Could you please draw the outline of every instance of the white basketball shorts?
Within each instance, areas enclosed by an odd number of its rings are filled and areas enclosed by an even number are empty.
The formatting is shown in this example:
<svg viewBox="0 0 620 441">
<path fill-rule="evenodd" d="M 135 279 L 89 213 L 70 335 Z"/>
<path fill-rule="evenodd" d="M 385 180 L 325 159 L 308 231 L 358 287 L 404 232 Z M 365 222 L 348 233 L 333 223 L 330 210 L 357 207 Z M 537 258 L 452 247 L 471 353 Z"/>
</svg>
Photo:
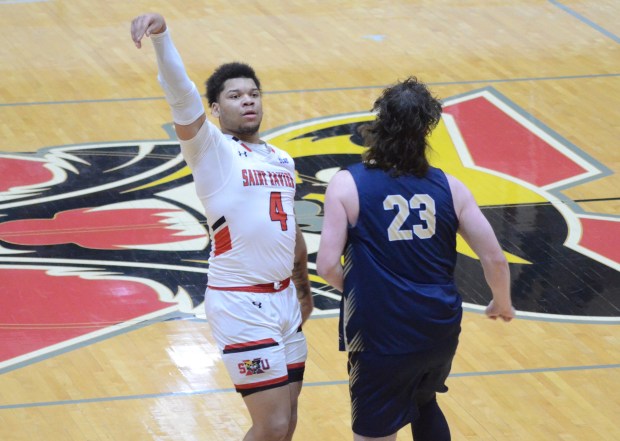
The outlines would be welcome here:
<svg viewBox="0 0 620 441">
<path fill-rule="evenodd" d="M 291 382 L 302 381 L 307 355 L 307 343 L 301 328 L 301 315 L 295 287 L 292 283 L 288 287 L 278 292 L 259 292 L 229 291 L 210 287 L 206 289 L 205 306 L 206 316 L 228 372 L 237 391 L 244 396 L 255 392 L 285 385 Z"/>
</svg>

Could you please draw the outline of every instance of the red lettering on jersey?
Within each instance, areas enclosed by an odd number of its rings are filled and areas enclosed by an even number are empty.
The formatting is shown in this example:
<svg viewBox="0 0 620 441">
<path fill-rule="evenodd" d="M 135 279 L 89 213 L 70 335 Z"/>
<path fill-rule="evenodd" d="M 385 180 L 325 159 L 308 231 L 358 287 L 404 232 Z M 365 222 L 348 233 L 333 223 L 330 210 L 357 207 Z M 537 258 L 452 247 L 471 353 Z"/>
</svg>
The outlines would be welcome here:
<svg viewBox="0 0 620 441">
<path fill-rule="evenodd" d="M 249 174 L 249 184 L 247 185 L 254 186 L 256 185 L 255 175 L 254 174 L 255 170 L 248 170 Z"/>
<path fill-rule="evenodd" d="M 283 175 L 284 181 L 285 183 L 283 184 L 289 187 L 294 188 L 294 182 L 290 175 L 291 174 L 285 173 Z"/>
<path fill-rule="evenodd" d="M 293 188 L 295 187 L 295 182 L 289 173 L 283 172 L 273 172 L 261 170 L 247 169 L 243 169 L 242 174 L 243 186 L 283 186 Z"/>
<path fill-rule="evenodd" d="M 259 171 L 260 181 L 260 185 L 268 185 L 266 177 L 266 175 L 265 171 L 261 170 Z"/>
</svg>

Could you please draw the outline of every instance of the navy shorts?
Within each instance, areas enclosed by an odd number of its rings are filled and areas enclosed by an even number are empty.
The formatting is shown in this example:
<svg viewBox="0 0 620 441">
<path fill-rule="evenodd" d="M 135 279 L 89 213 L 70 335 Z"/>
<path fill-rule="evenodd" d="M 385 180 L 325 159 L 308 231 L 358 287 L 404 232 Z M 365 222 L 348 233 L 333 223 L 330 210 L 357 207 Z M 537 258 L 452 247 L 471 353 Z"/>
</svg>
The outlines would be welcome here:
<svg viewBox="0 0 620 441">
<path fill-rule="evenodd" d="M 419 414 L 419 408 L 434 399 L 437 393 L 448 392 L 445 382 L 449 375 L 458 342 L 442 350 L 441 353 L 434 352 L 399 355 L 387 355 L 364 352 L 350 352 L 348 359 L 349 385 L 351 398 L 352 422 L 353 433 L 368 437 L 383 437 L 393 434 L 416 419 Z"/>
</svg>

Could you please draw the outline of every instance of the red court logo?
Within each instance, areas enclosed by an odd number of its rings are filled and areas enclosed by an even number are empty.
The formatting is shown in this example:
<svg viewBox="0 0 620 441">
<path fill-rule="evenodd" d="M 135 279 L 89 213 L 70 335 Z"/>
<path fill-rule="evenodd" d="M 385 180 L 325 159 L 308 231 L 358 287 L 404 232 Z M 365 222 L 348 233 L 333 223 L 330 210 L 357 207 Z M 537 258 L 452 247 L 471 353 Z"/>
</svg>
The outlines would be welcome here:
<svg viewBox="0 0 620 441">
<path fill-rule="evenodd" d="M 201 313 L 210 249 L 206 220 L 194 190 L 190 172 L 183 161 L 176 141 L 54 147 L 32 154 L 0 154 L 0 335 L 0 373 L 155 321 Z M 555 320 L 581 320 L 617 323 L 620 298 L 620 218 L 583 211 L 580 204 L 563 195 L 568 188 L 608 175 L 610 171 L 542 123 L 532 118 L 491 87 L 446 100 L 442 121 L 432 136 L 432 162 L 468 184 L 496 231 L 512 268 L 515 305 L 523 314 Z M 337 170 L 358 160 L 363 150 L 357 128 L 374 117 L 369 112 L 325 117 L 265 132 L 264 138 L 289 152 L 295 158 L 297 191 L 296 212 L 308 244 L 312 285 L 317 315 L 335 314 L 341 296 L 317 276 L 314 263 L 322 224 L 322 205 L 326 184 Z M 476 257 L 463 241 L 458 241 L 459 259 L 456 278 L 467 308 L 481 310 L 490 298 Z"/>
</svg>

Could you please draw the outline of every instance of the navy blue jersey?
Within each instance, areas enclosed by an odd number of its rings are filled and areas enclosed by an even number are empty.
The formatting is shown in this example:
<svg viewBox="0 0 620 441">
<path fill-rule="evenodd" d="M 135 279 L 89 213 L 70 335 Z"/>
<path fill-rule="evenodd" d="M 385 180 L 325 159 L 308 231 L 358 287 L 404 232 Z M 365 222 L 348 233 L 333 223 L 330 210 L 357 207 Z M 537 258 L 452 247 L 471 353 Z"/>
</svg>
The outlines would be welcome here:
<svg viewBox="0 0 620 441">
<path fill-rule="evenodd" d="M 449 185 L 445 174 L 439 169 L 431 167 L 424 179 L 408 175 L 395 177 L 380 169 L 366 168 L 362 163 L 347 167 L 354 179 L 359 196 L 359 216 L 356 226 L 348 228 L 348 240 L 345 248 L 343 300 L 341 304 L 340 337 L 340 350 L 367 351 L 386 354 L 400 354 L 430 351 L 458 338 L 462 313 L 461 298 L 456 288 L 453 275 L 456 262 L 456 237 L 458 222 Z"/>
</svg>

